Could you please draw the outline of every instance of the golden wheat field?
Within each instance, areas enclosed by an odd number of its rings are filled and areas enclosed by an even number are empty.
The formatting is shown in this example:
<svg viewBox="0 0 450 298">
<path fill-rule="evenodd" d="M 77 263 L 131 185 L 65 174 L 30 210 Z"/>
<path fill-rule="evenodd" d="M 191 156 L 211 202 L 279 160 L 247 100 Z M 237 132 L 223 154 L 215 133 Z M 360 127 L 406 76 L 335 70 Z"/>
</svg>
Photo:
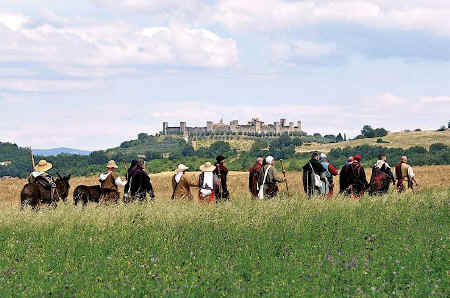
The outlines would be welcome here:
<svg viewBox="0 0 450 298">
<path fill-rule="evenodd" d="M 419 189 L 432 188 L 441 188 L 450 186 L 450 177 L 448 174 L 450 171 L 450 166 L 425 166 L 415 168 L 415 172 L 419 183 Z M 20 192 L 22 188 L 26 183 L 25 179 L 0 179 L 0 209 L 9 208 L 19 208 L 19 202 Z M 167 173 L 150 174 L 155 191 L 157 200 L 168 200 L 172 193 L 171 179 L 173 172 L 165 172 Z M 244 172 L 230 172 L 228 185 L 233 198 L 248 198 L 248 173 Z M 288 184 L 290 193 L 296 193 L 303 192 L 303 187 L 301 179 L 301 172 L 287 172 Z M 81 185 L 94 185 L 98 183 L 96 176 L 89 177 L 73 177 L 70 181 L 71 186 L 68 201 L 72 202 L 72 193 L 76 186 Z M 280 184 L 280 193 L 286 192 L 285 184 Z M 335 177 L 335 189 L 339 189 L 339 179 Z M 366 169 L 367 179 L 370 180 L 370 169 Z M 198 176 L 199 172 L 190 172 L 186 175 L 191 175 Z M 196 198 L 197 188 L 192 188 L 192 192 Z"/>
</svg>

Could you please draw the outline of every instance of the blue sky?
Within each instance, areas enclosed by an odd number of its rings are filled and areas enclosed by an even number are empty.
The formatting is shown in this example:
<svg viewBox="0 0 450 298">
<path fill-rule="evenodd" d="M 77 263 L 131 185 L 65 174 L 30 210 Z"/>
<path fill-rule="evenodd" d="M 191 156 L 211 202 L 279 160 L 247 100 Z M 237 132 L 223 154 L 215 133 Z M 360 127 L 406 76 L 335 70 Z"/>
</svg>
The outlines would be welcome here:
<svg viewBox="0 0 450 298">
<path fill-rule="evenodd" d="M 302 120 L 307 132 L 333 133 L 342 132 L 354 137 L 365 123 L 395 131 L 418 128 L 435 129 L 450 121 L 450 1 L 424 0 L 305 0 L 301 1 L 275 0 L 244 1 L 240 0 L 97 0 L 61 1 L 3 0 L 0 4 L 0 134 L 0 140 L 38 148 L 65 146 L 92 150 L 115 146 L 124 140 L 133 138 L 140 132 L 154 133 L 160 131 L 162 120 L 175 124 L 182 119 L 190 125 L 203 125 L 208 120 L 238 120 L 244 123 L 255 115 L 270 123 L 282 117 L 293 121 Z"/>
</svg>

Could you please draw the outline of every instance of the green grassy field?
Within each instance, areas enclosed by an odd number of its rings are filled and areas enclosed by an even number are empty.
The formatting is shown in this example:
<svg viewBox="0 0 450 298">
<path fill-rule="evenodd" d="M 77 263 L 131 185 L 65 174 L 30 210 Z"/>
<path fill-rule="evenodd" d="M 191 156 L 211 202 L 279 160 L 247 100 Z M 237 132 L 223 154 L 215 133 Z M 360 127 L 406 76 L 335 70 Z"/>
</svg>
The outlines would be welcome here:
<svg viewBox="0 0 450 298">
<path fill-rule="evenodd" d="M 338 198 L 330 201 L 318 199 L 307 200 L 303 197 L 278 199 L 270 201 L 254 201 L 244 197 L 227 204 L 207 206 L 190 203 L 159 201 L 153 204 L 99 208 L 91 205 L 85 211 L 68 205 L 35 213 L 28 211 L 21 213 L 15 209 L 0 210 L 0 296 L 162 296 L 261 296 L 269 297 L 306 296 L 449 296 L 449 216 L 450 188 L 403 195 L 392 194 L 381 198 L 366 197 L 359 201 Z"/>
</svg>

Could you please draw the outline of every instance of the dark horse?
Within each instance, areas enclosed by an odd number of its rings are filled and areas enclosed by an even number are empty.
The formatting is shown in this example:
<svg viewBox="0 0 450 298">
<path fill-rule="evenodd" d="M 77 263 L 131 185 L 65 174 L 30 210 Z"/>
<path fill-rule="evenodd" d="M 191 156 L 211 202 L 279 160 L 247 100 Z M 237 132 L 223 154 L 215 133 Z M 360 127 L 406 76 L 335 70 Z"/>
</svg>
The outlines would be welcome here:
<svg viewBox="0 0 450 298">
<path fill-rule="evenodd" d="M 73 195 L 74 205 L 77 205 L 80 200 L 84 208 L 86 206 L 88 202 L 92 202 L 99 203 L 99 199 L 101 195 L 101 189 L 99 185 L 92 186 L 80 185 L 75 188 Z"/>
<path fill-rule="evenodd" d="M 38 210 L 41 204 L 46 204 L 55 208 L 57 207 L 57 202 L 62 199 L 65 203 L 69 192 L 70 187 L 69 182 L 71 176 L 70 174 L 66 176 L 62 177 L 58 174 L 58 178 L 54 181 L 56 185 L 56 188 L 52 197 L 50 188 L 45 187 L 39 183 L 27 183 L 23 188 L 21 192 L 21 209 L 28 205 L 32 207 L 34 210 Z"/>
</svg>

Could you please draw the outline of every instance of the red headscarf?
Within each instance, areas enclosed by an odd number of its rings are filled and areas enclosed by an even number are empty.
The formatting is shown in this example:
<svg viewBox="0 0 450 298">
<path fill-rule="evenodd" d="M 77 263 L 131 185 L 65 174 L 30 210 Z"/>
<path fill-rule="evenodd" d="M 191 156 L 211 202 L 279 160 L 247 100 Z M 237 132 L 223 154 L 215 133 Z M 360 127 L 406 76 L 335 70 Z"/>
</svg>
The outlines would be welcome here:
<svg viewBox="0 0 450 298">
<path fill-rule="evenodd" d="M 354 160 L 360 161 L 359 162 L 363 159 L 362 158 L 360 154 L 356 154 L 355 156 L 354 154 L 354 158 L 353 156 Z"/>
</svg>

